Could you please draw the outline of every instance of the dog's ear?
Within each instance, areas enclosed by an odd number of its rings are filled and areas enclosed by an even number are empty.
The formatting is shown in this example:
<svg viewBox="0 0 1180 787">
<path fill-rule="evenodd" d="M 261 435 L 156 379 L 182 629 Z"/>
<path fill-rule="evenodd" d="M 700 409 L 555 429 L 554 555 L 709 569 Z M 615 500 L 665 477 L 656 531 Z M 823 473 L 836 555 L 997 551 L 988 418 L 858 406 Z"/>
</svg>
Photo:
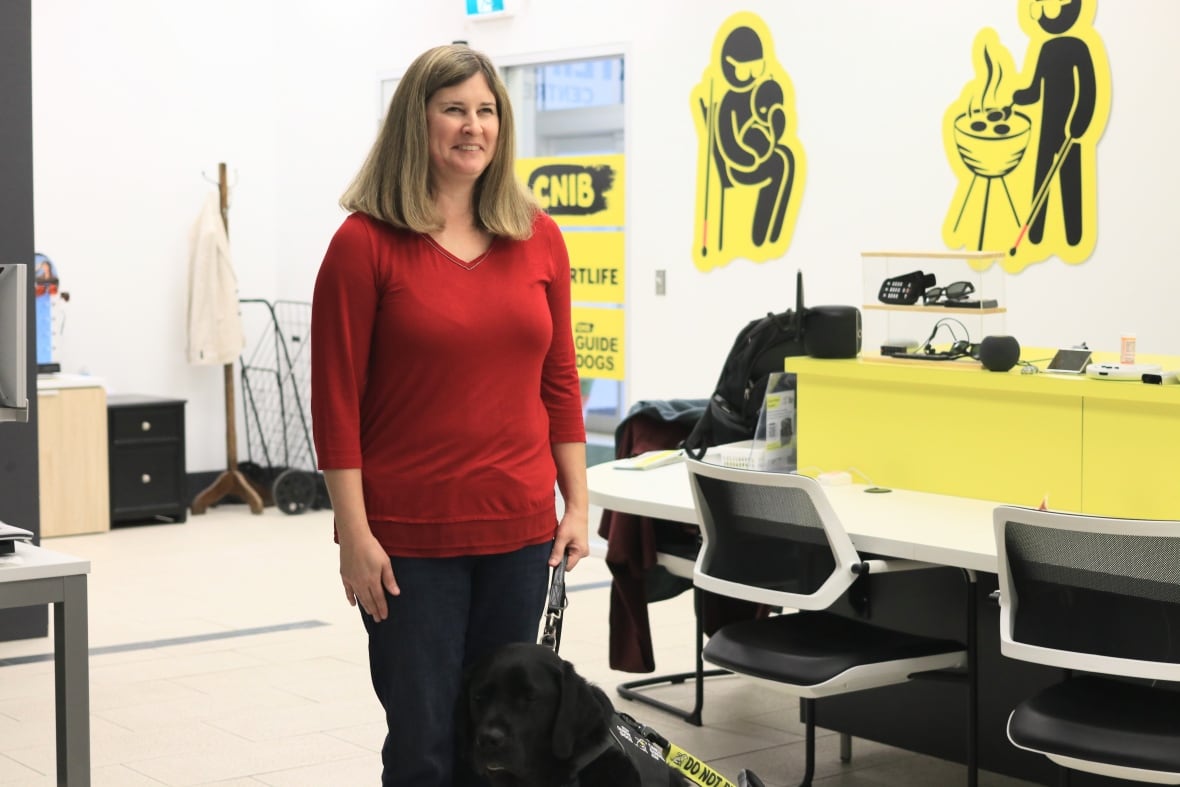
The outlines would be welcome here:
<svg viewBox="0 0 1180 787">
<path fill-rule="evenodd" d="M 579 744 L 597 739 L 606 728 L 605 709 L 595 696 L 595 689 L 583 678 L 577 674 L 572 664 L 563 661 L 560 683 L 560 698 L 554 725 L 552 740 L 553 754 L 559 759 L 568 759 L 581 748 Z"/>
</svg>

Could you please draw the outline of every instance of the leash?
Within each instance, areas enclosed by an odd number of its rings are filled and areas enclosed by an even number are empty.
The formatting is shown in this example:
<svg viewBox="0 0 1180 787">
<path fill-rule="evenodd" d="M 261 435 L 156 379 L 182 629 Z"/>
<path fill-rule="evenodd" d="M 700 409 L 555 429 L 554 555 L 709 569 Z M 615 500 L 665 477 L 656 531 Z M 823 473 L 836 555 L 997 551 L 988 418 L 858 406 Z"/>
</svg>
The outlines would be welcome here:
<svg viewBox="0 0 1180 787">
<path fill-rule="evenodd" d="M 574 770 L 579 771 L 617 744 L 626 752 L 625 742 L 638 751 L 640 762 L 646 760 L 663 763 L 682 774 L 694 784 L 703 787 L 736 787 L 733 783 L 712 769 L 701 760 L 671 743 L 656 731 L 626 714 L 616 711 L 609 728 L 610 733 L 601 744 L 582 754 L 574 763 Z M 558 653 L 560 643 L 563 613 L 568 604 L 565 582 L 566 562 L 564 558 L 553 569 L 548 593 L 546 614 L 540 644 Z"/>
<path fill-rule="evenodd" d="M 563 612 L 568 603 L 565 584 L 565 556 L 553 569 L 548 595 L 546 616 L 540 644 L 550 648 L 557 654 L 559 649 L 561 633 Z"/>
</svg>

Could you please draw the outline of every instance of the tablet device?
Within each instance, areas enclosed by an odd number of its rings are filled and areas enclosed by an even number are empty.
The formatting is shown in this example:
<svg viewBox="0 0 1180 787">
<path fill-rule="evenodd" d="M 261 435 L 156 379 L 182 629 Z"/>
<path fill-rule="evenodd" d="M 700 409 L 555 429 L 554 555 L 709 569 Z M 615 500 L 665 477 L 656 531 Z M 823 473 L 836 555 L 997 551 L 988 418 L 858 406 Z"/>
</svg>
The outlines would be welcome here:
<svg viewBox="0 0 1180 787">
<path fill-rule="evenodd" d="M 1082 375 L 1091 359 L 1091 351 L 1087 349 L 1071 348 L 1060 348 L 1044 371 L 1054 373 Z"/>
</svg>

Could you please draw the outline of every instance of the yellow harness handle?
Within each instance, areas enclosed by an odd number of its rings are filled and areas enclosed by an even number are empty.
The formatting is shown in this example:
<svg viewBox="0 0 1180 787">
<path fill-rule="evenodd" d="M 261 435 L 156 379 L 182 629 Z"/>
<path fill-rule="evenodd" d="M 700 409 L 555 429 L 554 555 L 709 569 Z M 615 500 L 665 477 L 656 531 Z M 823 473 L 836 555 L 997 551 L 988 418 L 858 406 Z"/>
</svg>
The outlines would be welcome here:
<svg viewBox="0 0 1180 787">
<path fill-rule="evenodd" d="M 681 773 L 692 782 L 703 787 L 737 787 L 733 783 L 720 774 L 714 771 L 705 763 L 674 744 L 669 742 L 665 756 L 665 760 L 668 765 Z"/>
</svg>

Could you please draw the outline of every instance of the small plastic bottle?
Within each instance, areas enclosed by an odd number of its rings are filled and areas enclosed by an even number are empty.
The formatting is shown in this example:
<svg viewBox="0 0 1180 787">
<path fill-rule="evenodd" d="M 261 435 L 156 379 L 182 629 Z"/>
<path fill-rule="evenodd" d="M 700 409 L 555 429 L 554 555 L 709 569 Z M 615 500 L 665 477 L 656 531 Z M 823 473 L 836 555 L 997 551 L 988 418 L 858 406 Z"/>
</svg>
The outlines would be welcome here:
<svg viewBox="0 0 1180 787">
<path fill-rule="evenodd" d="M 1136 338 L 1135 334 L 1123 334 L 1121 338 L 1120 349 L 1120 364 L 1134 364 L 1136 353 Z"/>
</svg>

